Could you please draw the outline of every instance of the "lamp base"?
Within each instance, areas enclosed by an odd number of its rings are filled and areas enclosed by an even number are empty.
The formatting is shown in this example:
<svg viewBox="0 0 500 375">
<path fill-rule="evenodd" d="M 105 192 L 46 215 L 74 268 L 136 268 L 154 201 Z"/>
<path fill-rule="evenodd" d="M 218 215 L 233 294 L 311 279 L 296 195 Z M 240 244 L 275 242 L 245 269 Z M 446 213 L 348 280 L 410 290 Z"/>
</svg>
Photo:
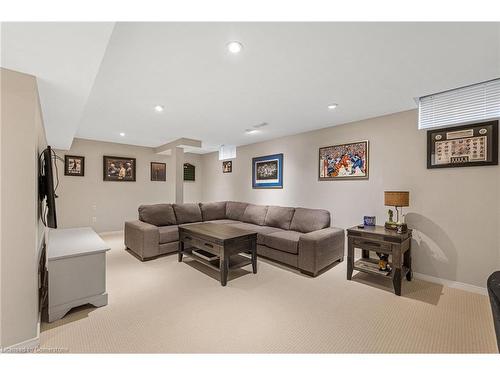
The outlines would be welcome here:
<svg viewBox="0 0 500 375">
<path fill-rule="evenodd" d="M 385 228 L 389 230 L 397 230 L 397 228 L 398 224 L 395 222 L 390 221 L 386 221 L 385 224 Z"/>
<path fill-rule="evenodd" d="M 398 232 L 399 233 L 406 233 L 408 229 L 407 224 L 405 223 L 398 223 L 386 221 L 385 224 L 385 228 L 389 230 L 393 230 Z"/>
</svg>

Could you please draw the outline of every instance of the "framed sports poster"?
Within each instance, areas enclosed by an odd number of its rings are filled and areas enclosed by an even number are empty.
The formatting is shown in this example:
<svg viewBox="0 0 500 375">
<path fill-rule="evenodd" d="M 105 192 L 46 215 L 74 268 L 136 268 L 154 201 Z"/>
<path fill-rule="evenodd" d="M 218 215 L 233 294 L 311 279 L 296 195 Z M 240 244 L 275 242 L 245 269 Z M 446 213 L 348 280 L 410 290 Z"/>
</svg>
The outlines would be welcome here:
<svg viewBox="0 0 500 375">
<path fill-rule="evenodd" d="M 252 188 L 283 188 L 283 154 L 276 154 L 267 156 L 257 157 L 252 159 Z"/>
<path fill-rule="evenodd" d="M 136 181 L 136 159 L 129 157 L 103 156 L 103 181 L 110 181 L 131 182 Z"/>
<path fill-rule="evenodd" d="M 320 181 L 341 180 L 368 179 L 369 165 L 369 141 L 361 141 L 324 147 L 319 148 L 319 172 L 318 176 Z"/>
<path fill-rule="evenodd" d="M 473 166 L 498 165 L 498 120 L 432 130 L 427 131 L 427 168 L 469 167 Z"/>
</svg>

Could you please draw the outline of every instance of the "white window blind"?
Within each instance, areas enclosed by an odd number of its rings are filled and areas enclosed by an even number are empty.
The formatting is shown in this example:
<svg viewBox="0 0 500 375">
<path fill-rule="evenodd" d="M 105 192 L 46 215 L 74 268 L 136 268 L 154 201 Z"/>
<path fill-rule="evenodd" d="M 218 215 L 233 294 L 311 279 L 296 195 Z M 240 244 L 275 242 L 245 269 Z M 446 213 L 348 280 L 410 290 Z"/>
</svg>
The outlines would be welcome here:
<svg viewBox="0 0 500 375">
<path fill-rule="evenodd" d="M 477 120 L 486 120 L 500 117 L 500 79 L 497 79 L 489 81 L 419 98 L 419 118 L 418 129 L 425 129 L 476 121 Z"/>
<path fill-rule="evenodd" d="M 236 146 L 235 146 L 224 145 L 220 147 L 219 152 L 219 160 L 233 159 L 236 158 Z"/>
</svg>

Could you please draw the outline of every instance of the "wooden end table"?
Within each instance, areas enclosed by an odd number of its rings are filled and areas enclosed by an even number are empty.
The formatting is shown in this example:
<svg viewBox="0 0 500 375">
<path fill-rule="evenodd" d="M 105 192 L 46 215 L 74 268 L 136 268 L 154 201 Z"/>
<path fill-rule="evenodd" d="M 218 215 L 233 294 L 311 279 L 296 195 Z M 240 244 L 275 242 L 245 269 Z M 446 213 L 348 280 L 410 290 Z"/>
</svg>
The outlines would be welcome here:
<svg viewBox="0 0 500 375">
<path fill-rule="evenodd" d="M 411 281 L 413 276 L 412 269 L 411 246 L 412 230 L 408 229 L 406 233 L 399 234 L 395 231 L 389 230 L 382 226 L 366 226 L 361 228 L 356 227 L 358 226 L 347 229 L 348 243 L 347 276 L 348 281 L 352 279 L 353 270 L 364 272 L 382 277 L 392 279 L 395 294 L 401 296 L 401 289 L 402 277 L 406 276 L 407 281 Z M 392 272 L 380 271 L 378 267 L 378 258 L 370 258 L 370 251 L 382 253 L 392 256 Z M 355 261 L 354 258 L 354 248 L 362 248 L 362 257 Z"/>
</svg>

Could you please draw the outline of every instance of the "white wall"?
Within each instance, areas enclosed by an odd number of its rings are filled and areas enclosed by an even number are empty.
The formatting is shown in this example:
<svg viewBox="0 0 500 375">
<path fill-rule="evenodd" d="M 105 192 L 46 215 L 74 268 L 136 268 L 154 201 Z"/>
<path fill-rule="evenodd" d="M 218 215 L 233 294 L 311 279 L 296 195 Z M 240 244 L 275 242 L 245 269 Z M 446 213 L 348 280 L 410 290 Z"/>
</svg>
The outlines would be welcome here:
<svg viewBox="0 0 500 375">
<path fill-rule="evenodd" d="M 6 347 L 37 338 L 38 332 L 38 277 L 37 273 L 39 249 L 44 234 L 43 227 L 39 225 L 38 204 L 38 182 L 37 177 L 38 169 L 37 160 L 38 154 L 46 145 L 40 108 L 36 79 L 35 77 L 9 70 L 1 69 L 1 154 L 1 188 L 0 199 L 1 203 L 0 274 L 1 283 L 0 296 L 1 301 L 0 318 L 1 333 L 0 346 Z"/>
<path fill-rule="evenodd" d="M 84 177 L 72 176 L 64 176 L 64 166 L 63 162 L 58 162 L 60 183 L 57 193 L 59 197 L 56 202 L 58 221 L 58 227 L 62 228 L 84 226 L 91 226 L 98 232 L 122 230 L 125 221 L 137 219 L 137 210 L 140 204 L 171 203 L 175 202 L 174 160 L 171 156 L 155 154 L 153 148 L 81 139 L 75 139 L 69 151 L 56 150 L 57 154 L 64 159 L 64 155 L 76 155 L 85 157 L 85 173 Z M 132 157 L 136 158 L 137 165 L 136 182 L 121 182 L 103 181 L 103 155 Z M 202 173 L 200 155 L 186 153 L 183 160 L 196 166 L 196 182 L 184 182 L 184 202 L 200 202 L 202 197 L 201 188 Z M 167 164 L 167 182 L 150 181 L 150 161 L 163 162 Z"/>
<path fill-rule="evenodd" d="M 64 166 L 62 162 L 58 162 L 60 183 L 57 194 L 56 204 L 59 228 L 86 226 L 91 226 L 98 232 L 123 230 L 124 221 L 137 219 L 138 215 L 137 210 L 140 204 L 169 203 L 174 201 L 175 187 L 172 175 L 173 167 L 172 158 L 168 156 L 155 154 L 152 148 L 80 139 L 75 139 L 70 150 L 66 151 L 56 150 L 57 154 L 64 159 L 64 154 L 85 156 L 85 177 L 69 176 L 64 176 Z M 137 165 L 136 182 L 103 181 L 103 155 L 131 157 L 136 158 Z M 167 182 L 150 181 L 150 164 L 153 161 L 163 162 L 167 164 Z"/>
<path fill-rule="evenodd" d="M 324 208 L 331 211 L 334 226 L 345 228 L 361 223 L 363 215 L 376 215 L 378 224 L 384 225 L 387 209 L 383 204 L 383 190 L 410 190 L 410 207 L 406 209 L 408 226 L 415 229 L 413 248 L 414 270 L 420 273 L 483 287 L 489 274 L 500 267 L 499 209 L 500 205 L 500 166 L 427 170 L 426 165 L 426 131 L 417 131 L 417 111 L 408 111 L 241 147 L 237 148 L 237 157 L 233 162 L 233 174 L 224 174 L 217 153 L 206 154 L 203 159 L 203 201 L 238 200 L 261 204 L 270 204 Z M 359 140 L 370 140 L 370 180 L 344 181 L 318 181 L 318 147 Z M 251 189 L 251 158 L 275 153 L 284 153 L 284 189 Z"/>
</svg>

